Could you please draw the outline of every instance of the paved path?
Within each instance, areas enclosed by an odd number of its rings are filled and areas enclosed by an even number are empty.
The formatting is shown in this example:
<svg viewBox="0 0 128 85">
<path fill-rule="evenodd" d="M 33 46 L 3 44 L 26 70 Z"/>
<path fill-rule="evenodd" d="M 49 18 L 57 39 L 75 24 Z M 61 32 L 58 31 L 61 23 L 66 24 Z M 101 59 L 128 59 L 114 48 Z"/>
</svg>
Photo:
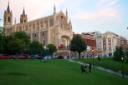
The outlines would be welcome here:
<svg viewBox="0 0 128 85">
<path fill-rule="evenodd" d="M 95 66 L 95 68 L 109 73 L 114 75 L 122 77 L 122 74 L 120 72 L 116 72 L 110 69 L 107 69 L 99 66 Z M 70 59 L 68 59 L 68 61 L 73 62 L 79 64 L 83 65 L 81 64 L 88 64 L 86 63 L 82 63 L 84 62 L 77 61 Z M 125 78 L 128 78 L 128 75 L 125 75 Z"/>
</svg>

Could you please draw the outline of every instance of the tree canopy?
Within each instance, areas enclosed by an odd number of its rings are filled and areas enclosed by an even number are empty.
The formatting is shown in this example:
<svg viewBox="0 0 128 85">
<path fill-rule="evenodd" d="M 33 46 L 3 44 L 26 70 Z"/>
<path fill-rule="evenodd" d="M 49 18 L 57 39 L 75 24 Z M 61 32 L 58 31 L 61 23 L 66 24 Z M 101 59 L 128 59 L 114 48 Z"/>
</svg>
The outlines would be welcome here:
<svg viewBox="0 0 128 85">
<path fill-rule="evenodd" d="M 23 53 L 27 51 L 30 43 L 30 39 L 28 35 L 24 32 L 14 32 L 16 33 L 12 33 L 12 34 L 8 36 L 4 36 L 3 34 L 1 35 L 0 33 L 0 39 L 1 37 L 0 41 L 1 39 L 1 46 L 3 46 L 3 52 L 1 53 L 12 54 Z"/>
<path fill-rule="evenodd" d="M 79 57 L 80 57 L 80 53 L 86 50 L 87 46 L 84 41 L 82 37 L 78 34 L 76 35 L 74 35 L 73 39 L 71 41 L 70 46 L 70 50 L 74 52 L 78 52 L 79 53 Z"/>
<path fill-rule="evenodd" d="M 124 57 L 124 53 L 122 48 L 120 47 L 116 47 L 116 50 L 115 50 L 113 59 L 117 61 L 121 61 L 121 58 Z"/>
<path fill-rule="evenodd" d="M 37 41 L 33 41 L 30 43 L 29 50 L 33 56 L 34 55 L 38 54 L 42 55 L 42 54 L 44 50 L 44 48 L 42 44 Z"/>
<path fill-rule="evenodd" d="M 53 44 L 48 44 L 47 47 L 49 55 L 53 55 L 53 53 L 57 51 L 57 49 L 55 45 Z"/>
</svg>

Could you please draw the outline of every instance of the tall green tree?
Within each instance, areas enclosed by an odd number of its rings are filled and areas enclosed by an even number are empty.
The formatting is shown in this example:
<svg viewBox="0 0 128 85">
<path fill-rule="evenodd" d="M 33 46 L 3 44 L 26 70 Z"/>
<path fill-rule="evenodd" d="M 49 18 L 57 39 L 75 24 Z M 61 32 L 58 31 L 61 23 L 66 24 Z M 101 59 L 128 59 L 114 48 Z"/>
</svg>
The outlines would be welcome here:
<svg viewBox="0 0 128 85">
<path fill-rule="evenodd" d="M 24 32 L 17 32 L 14 34 L 15 38 L 17 38 L 23 41 L 24 47 L 24 48 L 23 52 L 26 53 L 28 52 L 30 43 L 30 37 Z"/>
<path fill-rule="evenodd" d="M 16 39 L 19 39 L 23 41 L 25 43 L 26 47 L 28 47 L 30 43 L 30 37 L 24 32 L 16 32 L 11 35 Z"/>
<path fill-rule="evenodd" d="M 121 61 L 121 58 L 124 57 L 124 53 L 122 47 L 116 47 L 116 50 L 115 50 L 113 59 L 117 61 Z"/>
<path fill-rule="evenodd" d="M 25 42 L 20 39 L 15 39 L 15 38 L 11 40 L 10 40 L 8 44 L 9 51 L 17 54 L 18 52 L 18 54 L 23 53 L 26 47 Z"/>
<path fill-rule="evenodd" d="M 78 52 L 79 56 L 80 59 L 80 53 L 86 50 L 87 46 L 85 43 L 84 39 L 78 34 L 76 35 L 74 35 L 72 40 L 71 41 L 70 46 L 70 50 L 74 52 Z"/>
<path fill-rule="evenodd" d="M 47 48 L 49 55 L 53 55 L 53 53 L 57 51 L 57 49 L 55 45 L 53 44 L 49 44 L 48 43 Z"/>
<path fill-rule="evenodd" d="M 125 53 L 126 60 L 128 63 L 128 50 L 126 50 Z"/>
<path fill-rule="evenodd" d="M 4 37 L 1 30 L 0 31 L 0 54 L 3 54 L 4 48 L 4 43 L 5 45 L 4 38 Z"/>
<path fill-rule="evenodd" d="M 33 55 L 40 54 L 41 56 L 44 51 L 43 45 L 37 41 L 33 41 L 30 43 L 29 50 L 32 55 Z"/>
<path fill-rule="evenodd" d="M 18 52 L 18 54 L 21 53 L 26 53 L 27 50 L 28 52 L 30 41 L 30 39 L 28 35 L 24 32 L 17 32 L 13 33 L 11 35 L 7 36 L 6 36 L 5 40 L 6 46 L 5 47 L 6 49 L 6 53 L 10 54 L 9 53 L 17 54 Z"/>
</svg>

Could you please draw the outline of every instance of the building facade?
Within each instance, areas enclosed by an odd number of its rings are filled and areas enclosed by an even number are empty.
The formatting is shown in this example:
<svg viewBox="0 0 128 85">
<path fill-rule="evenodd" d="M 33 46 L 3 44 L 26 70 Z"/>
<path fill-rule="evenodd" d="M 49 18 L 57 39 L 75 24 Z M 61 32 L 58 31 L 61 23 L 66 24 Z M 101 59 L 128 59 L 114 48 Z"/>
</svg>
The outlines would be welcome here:
<svg viewBox="0 0 128 85">
<path fill-rule="evenodd" d="M 6 36 L 10 35 L 11 33 L 23 31 L 27 33 L 30 37 L 32 42 L 33 41 L 35 40 L 45 45 L 49 44 L 53 44 L 57 46 L 55 47 L 59 47 L 60 45 L 64 45 L 66 48 L 69 44 L 69 43 L 73 36 L 72 27 L 71 21 L 68 18 L 68 13 L 67 10 L 65 14 L 61 11 L 57 13 L 56 14 L 56 9 L 54 6 L 54 10 L 52 15 L 50 16 L 44 17 L 36 20 L 30 21 L 29 22 L 27 18 L 27 14 L 26 14 L 24 9 L 23 8 L 23 12 L 20 16 L 20 23 L 16 24 L 16 21 L 13 25 L 13 14 L 11 10 L 10 11 L 9 3 L 7 7 L 7 8 L 4 13 L 4 32 Z"/>
<path fill-rule="evenodd" d="M 120 45 L 123 49 L 124 51 L 128 50 L 128 42 L 126 38 L 122 37 L 120 37 Z"/>
<path fill-rule="evenodd" d="M 113 54 L 116 49 L 116 47 L 120 46 L 120 36 L 119 36 L 116 34 L 111 32 L 107 32 L 103 34 L 103 52 L 105 56 L 112 56 Z"/>
<path fill-rule="evenodd" d="M 94 55 L 95 53 L 95 56 L 102 56 L 103 54 L 102 55 L 103 49 L 103 41 L 102 34 L 101 33 L 96 31 L 97 32 L 92 32 L 82 33 L 82 37 L 84 38 L 85 42 L 89 48 L 90 52 L 91 50 Z"/>
<path fill-rule="evenodd" d="M 82 36 L 84 40 L 86 45 L 87 45 L 87 50 L 95 50 L 96 48 L 96 40 L 94 36 L 95 35 L 93 35 L 89 33 L 82 33 Z"/>
</svg>

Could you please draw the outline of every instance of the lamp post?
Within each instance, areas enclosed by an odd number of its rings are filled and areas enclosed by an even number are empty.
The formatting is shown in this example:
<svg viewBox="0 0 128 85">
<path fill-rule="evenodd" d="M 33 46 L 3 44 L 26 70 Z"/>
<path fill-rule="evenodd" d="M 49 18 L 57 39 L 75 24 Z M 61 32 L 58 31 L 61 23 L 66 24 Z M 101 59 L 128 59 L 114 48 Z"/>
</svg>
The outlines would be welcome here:
<svg viewBox="0 0 128 85">
<path fill-rule="evenodd" d="M 44 54 L 43 55 L 45 60 L 47 61 L 47 47 L 48 46 L 44 45 Z"/>
<path fill-rule="evenodd" d="M 122 78 L 126 77 L 124 75 L 124 66 L 123 65 L 124 61 L 124 57 L 121 57 L 122 63 L 122 72 L 121 70 L 122 74 Z"/>
<path fill-rule="evenodd" d="M 93 68 L 94 66 L 94 50 L 92 50 L 92 54 L 93 60 Z"/>
</svg>

